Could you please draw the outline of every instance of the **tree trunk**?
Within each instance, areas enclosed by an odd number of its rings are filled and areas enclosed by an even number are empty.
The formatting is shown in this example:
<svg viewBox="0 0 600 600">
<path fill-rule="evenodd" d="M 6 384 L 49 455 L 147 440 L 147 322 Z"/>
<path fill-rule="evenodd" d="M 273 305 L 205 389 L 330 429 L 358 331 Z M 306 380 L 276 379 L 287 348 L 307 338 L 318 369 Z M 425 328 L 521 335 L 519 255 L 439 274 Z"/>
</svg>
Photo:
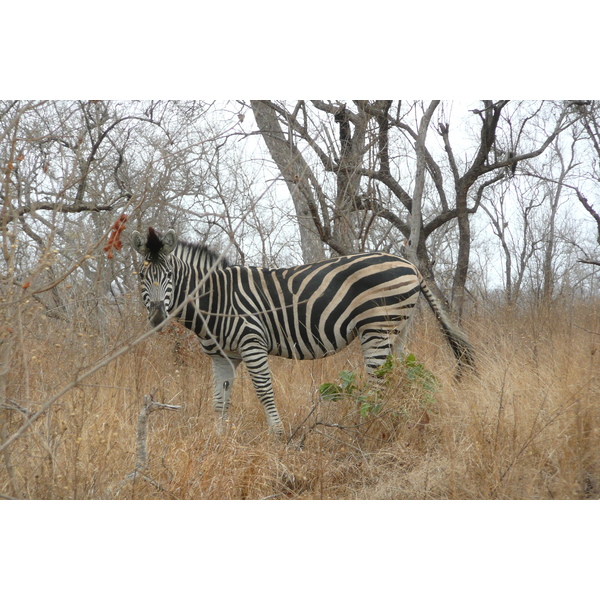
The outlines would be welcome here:
<svg viewBox="0 0 600 600">
<path fill-rule="evenodd" d="M 340 157 L 337 172 L 337 185 L 335 209 L 333 224 L 333 236 L 340 246 L 352 251 L 356 249 L 357 234 L 353 222 L 356 217 L 356 206 L 361 182 L 366 129 L 369 118 L 364 111 L 360 111 L 354 117 L 354 133 L 351 128 L 349 111 L 344 107 L 335 114 L 335 122 L 339 123 L 340 145 Z"/>
<path fill-rule="evenodd" d="M 290 192 L 294 205 L 299 228 L 303 260 L 307 263 L 314 262 L 325 258 L 324 246 L 314 221 L 313 214 L 316 210 L 316 201 L 309 182 L 310 168 L 291 139 L 286 139 L 277 117 L 276 111 L 265 101 L 251 101 L 253 112 L 261 134 L 272 158 L 281 172 Z"/>
<path fill-rule="evenodd" d="M 562 184 L 560 182 L 551 199 L 550 215 L 544 251 L 543 268 L 543 278 L 541 299 L 543 303 L 551 301 L 554 291 L 554 272 L 553 267 L 555 248 L 555 233 L 556 217 Z"/>
<path fill-rule="evenodd" d="M 459 244 L 458 249 L 456 266 L 452 289 L 452 304 L 460 321 L 462 317 L 466 297 L 465 288 L 468 274 L 471 242 L 470 221 L 467 206 L 467 189 L 457 192 L 456 202 L 457 214 L 457 223 L 459 232 L 458 239 Z"/>
<path fill-rule="evenodd" d="M 422 200 L 425 183 L 426 169 L 425 142 L 431 119 L 440 101 L 432 101 L 426 111 L 420 122 L 415 147 L 417 163 L 415 181 L 410 218 L 410 235 L 406 252 L 407 258 L 416 265 L 419 266 L 419 260 L 417 251 L 423 226 L 422 211 Z"/>
</svg>

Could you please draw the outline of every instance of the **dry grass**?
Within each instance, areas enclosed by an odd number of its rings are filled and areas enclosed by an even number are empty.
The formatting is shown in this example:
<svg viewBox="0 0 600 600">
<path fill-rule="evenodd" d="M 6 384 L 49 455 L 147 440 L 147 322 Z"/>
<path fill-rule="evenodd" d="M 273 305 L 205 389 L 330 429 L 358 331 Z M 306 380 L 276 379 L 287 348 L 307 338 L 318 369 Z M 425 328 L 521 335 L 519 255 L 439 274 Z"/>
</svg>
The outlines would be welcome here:
<svg viewBox="0 0 600 600">
<path fill-rule="evenodd" d="M 146 340 L 63 396 L 0 457 L 0 493 L 5 497 L 44 499 L 263 499 L 571 499 L 600 497 L 600 336 L 600 308 L 597 303 L 566 312 L 554 309 L 516 313 L 505 308 L 475 319 L 466 326 L 479 352 L 478 374 L 455 382 L 451 356 L 428 315 L 415 324 L 410 350 L 435 374 L 439 384 L 431 397 L 399 371 L 394 374 L 384 394 L 385 405 L 379 413 L 360 416 L 354 398 L 323 402 L 317 393 L 320 383 L 336 381 L 340 370 L 362 371 L 362 359 L 356 346 L 322 361 L 307 362 L 273 359 L 272 368 L 277 401 L 290 443 L 272 440 L 266 432 L 264 415 L 243 367 L 233 389 L 233 403 L 226 432 L 216 432 L 212 410 L 210 364 L 193 339 L 165 333 Z M 88 365 L 143 331 L 146 325 L 141 315 L 116 320 L 103 334 L 82 318 L 68 325 L 30 313 L 14 343 L 12 368 L 7 380 L 7 397 L 32 412 Z M 144 396 L 155 389 L 155 400 L 183 406 L 179 412 L 160 411 L 150 416 L 148 445 L 149 463 L 148 478 L 125 479 L 136 464 L 136 424 Z M 3 440 L 19 428 L 27 417 L 21 411 L 5 408 L 0 410 Z"/>
</svg>

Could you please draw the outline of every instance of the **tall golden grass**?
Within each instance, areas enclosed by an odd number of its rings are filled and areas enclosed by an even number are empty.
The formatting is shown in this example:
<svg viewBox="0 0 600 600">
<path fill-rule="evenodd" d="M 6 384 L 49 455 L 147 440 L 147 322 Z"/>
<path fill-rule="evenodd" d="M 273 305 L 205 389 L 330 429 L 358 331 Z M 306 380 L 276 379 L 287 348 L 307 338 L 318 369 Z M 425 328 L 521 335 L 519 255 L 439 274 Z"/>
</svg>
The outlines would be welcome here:
<svg viewBox="0 0 600 600">
<path fill-rule="evenodd" d="M 580 499 L 600 497 L 600 303 L 582 303 L 568 310 L 557 306 L 516 310 L 502 307 L 471 318 L 464 325 L 478 352 L 478 371 L 456 382 L 453 358 L 428 313 L 417 316 L 407 349 L 437 378 L 435 389 L 427 391 L 419 380 L 411 382 L 402 368 L 394 370 L 382 395 L 382 410 L 360 414 L 357 394 L 334 402 L 320 398 L 319 385 L 338 381 L 339 371 L 356 371 L 362 377 L 362 359 L 357 345 L 322 361 L 271 360 L 277 404 L 286 427 L 285 440 L 272 439 L 245 369 L 241 366 L 233 391 L 231 412 L 224 432 L 216 429 L 212 406 L 210 361 L 202 353 L 196 339 L 174 328 L 145 340 L 65 394 L 0 456 L 0 495 L 10 498 L 51 499 Z M 144 314 L 128 306 L 101 331 L 84 315 L 66 323 L 44 317 L 33 309 L 25 315 L 13 345 L 12 366 L 7 382 L 7 397 L 17 404 L 0 408 L 3 441 L 13 434 L 40 406 L 86 368 L 147 329 Z M 136 465 L 136 427 L 144 396 L 153 393 L 154 400 L 183 407 L 177 412 L 161 411 L 150 414 L 148 442 L 149 467 L 144 477 L 128 477 Z"/>
</svg>

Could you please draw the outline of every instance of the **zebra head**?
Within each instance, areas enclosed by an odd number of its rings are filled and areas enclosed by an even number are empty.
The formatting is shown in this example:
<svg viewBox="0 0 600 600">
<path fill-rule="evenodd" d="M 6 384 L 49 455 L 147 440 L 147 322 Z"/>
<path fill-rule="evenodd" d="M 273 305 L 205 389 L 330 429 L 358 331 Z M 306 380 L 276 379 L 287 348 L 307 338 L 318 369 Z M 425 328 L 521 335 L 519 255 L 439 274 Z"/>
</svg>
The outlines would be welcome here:
<svg viewBox="0 0 600 600">
<path fill-rule="evenodd" d="M 170 230 L 162 237 L 150 226 L 146 240 L 136 230 L 132 235 L 132 247 L 143 256 L 144 260 L 139 272 L 142 290 L 142 299 L 147 309 L 150 322 L 154 328 L 166 319 L 173 300 L 173 271 L 169 255 L 177 245 L 177 238 L 174 231 Z"/>
</svg>

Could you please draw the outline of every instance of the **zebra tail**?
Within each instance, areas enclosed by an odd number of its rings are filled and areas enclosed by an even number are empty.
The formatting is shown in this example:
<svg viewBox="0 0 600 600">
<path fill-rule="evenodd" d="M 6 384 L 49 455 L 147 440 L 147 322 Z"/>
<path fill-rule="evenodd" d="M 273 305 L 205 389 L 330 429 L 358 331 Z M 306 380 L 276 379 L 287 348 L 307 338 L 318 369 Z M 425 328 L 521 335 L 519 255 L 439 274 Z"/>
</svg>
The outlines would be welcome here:
<svg viewBox="0 0 600 600">
<path fill-rule="evenodd" d="M 433 294 L 423 278 L 421 278 L 420 287 L 432 310 L 440 326 L 445 337 L 452 349 L 454 354 L 457 359 L 459 364 L 458 371 L 458 376 L 460 376 L 464 367 L 475 370 L 475 352 L 473 347 L 464 334 L 457 326 L 453 324 L 449 317 Z"/>
</svg>

